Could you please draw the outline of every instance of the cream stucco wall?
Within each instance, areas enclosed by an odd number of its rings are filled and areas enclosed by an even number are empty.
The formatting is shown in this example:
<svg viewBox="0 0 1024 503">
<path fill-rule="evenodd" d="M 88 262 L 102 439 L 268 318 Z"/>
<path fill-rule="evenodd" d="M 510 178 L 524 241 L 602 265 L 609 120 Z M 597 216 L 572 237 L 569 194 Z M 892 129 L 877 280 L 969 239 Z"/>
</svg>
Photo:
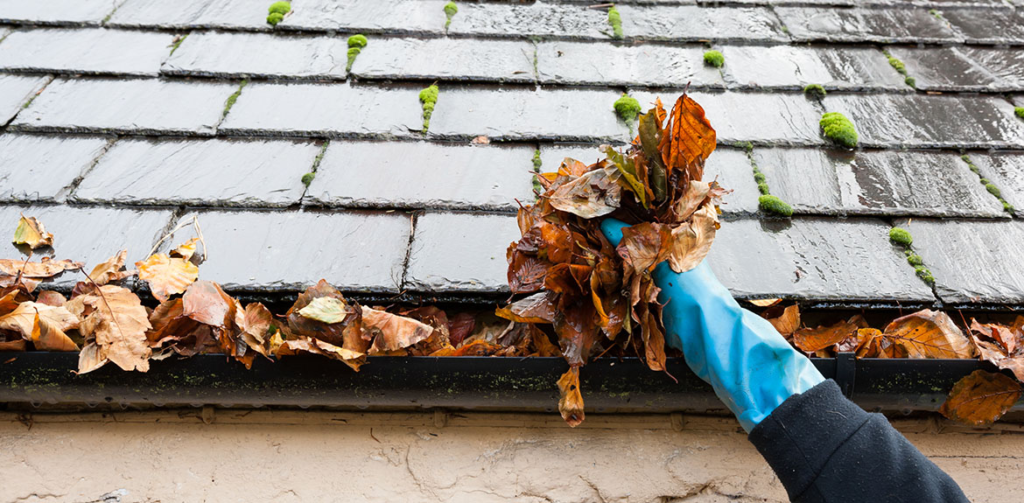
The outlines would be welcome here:
<svg viewBox="0 0 1024 503">
<path fill-rule="evenodd" d="M 700 416 L 589 415 L 583 427 L 569 430 L 554 414 L 415 413 L 409 414 L 272 411 L 207 408 L 102 414 L 0 414 L 0 501 L 121 502 L 317 502 L 321 501 L 472 502 L 654 502 L 785 501 L 785 494 L 774 475 L 730 419 Z M 896 422 L 898 429 L 961 484 L 973 502 L 1024 501 L 1024 428 L 1009 424 L 978 433 L 932 419 Z"/>
</svg>

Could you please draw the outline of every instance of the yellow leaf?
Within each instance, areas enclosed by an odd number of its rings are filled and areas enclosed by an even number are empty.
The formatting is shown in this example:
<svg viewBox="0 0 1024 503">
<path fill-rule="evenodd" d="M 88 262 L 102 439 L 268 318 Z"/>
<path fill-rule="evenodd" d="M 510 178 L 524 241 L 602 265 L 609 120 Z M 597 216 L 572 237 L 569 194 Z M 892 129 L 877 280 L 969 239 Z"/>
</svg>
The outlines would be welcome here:
<svg viewBox="0 0 1024 503">
<path fill-rule="evenodd" d="M 330 324 L 343 322 L 349 313 L 344 302 L 336 298 L 330 297 L 320 297 L 314 299 L 306 306 L 299 310 L 299 314 L 306 318 Z"/>
<path fill-rule="evenodd" d="M 22 215 L 16 228 L 13 241 L 15 245 L 25 245 L 32 249 L 53 245 L 53 235 L 45 231 L 43 224 L 37 219 L 33 217 L 26 217 Z"/>
<path fill-rule="evenodd" d="M 89 276 L 93 282 L 100 286 L 132 276 L 135 272 L 123 271 L 126 258 L 127 250 L 122 250 L 106 261 L 94 267 Z"/>
<path fill-rule="evenodd" d="M 34 325 L 31 338 L 36 350 L 43 351 L 77 351 L 79 348 L 57 325 L 51 322 L 46 317 L 41 317 L 37 310 L 34 320 Z"/>
</svg>

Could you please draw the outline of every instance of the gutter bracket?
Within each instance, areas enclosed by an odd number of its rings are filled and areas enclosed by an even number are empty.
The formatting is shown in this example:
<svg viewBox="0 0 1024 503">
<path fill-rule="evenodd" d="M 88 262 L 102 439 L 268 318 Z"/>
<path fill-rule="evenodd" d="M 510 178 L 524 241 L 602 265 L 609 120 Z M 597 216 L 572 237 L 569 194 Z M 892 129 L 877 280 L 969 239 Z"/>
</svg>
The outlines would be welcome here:
<svg viewBox="0 0 1024 503">
<path fill-rule="evenodd" d="M 856 373 L 856 354 L 852 352 L 840 352 L 836 354 L 834 379 L 845 397 L 852 399 L 855 385 Z"/>
</svg>

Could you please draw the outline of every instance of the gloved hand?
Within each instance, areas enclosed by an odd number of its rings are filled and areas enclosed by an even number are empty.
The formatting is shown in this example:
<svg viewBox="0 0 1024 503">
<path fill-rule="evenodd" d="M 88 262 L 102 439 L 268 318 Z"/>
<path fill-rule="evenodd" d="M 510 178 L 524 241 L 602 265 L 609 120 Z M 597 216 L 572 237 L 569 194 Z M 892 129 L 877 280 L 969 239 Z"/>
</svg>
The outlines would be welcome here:
<svg viewBox="0 0 1024 503">
<path fill-rule="evenodd" d="M 660 288 L 659 302 L 665 305 L 663 316 L 667 343 L 683 351 L 686 363 L 699 377 L 713 386 L 716 394 L 737 417 L 742 426 L 748 433 L 789 397 L 806 391 L 825 380 L 808 358 L 796 351 L 768 321 L 739 306 L 727 289 L 719 282 L 705 261 L 692 270 L 682 273 L 673 272 L 666 261 L 658 265 L 653 272 L 654 283 Z M 622 237 L 622 230 L 628 224 L 609 218 L 601 222 L 602 231 L 612 244 L 617 246 Z"/>
</svg>

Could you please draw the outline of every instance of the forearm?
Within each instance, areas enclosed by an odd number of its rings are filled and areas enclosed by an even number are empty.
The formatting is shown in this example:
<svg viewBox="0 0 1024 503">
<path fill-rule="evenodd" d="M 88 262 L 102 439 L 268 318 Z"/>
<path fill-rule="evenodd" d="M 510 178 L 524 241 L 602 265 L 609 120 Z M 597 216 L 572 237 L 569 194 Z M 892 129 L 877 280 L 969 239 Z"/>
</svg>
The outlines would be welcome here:
<svg viewBox="0 0 1024 503">
<path fill-rule="evenodd" d="M 798 502 L 836 502 L 871 501 L 904 502 L 968 502 L 958 485 L 949 476 L 923 455 L 887 422 L 883 415 L 866 413 L 844 397 L 835 382 L 828 380 L 802 394 L 792 396 L 752 430 L 749 438 L 776 473 L 792 500 Z"/>
</svg>

